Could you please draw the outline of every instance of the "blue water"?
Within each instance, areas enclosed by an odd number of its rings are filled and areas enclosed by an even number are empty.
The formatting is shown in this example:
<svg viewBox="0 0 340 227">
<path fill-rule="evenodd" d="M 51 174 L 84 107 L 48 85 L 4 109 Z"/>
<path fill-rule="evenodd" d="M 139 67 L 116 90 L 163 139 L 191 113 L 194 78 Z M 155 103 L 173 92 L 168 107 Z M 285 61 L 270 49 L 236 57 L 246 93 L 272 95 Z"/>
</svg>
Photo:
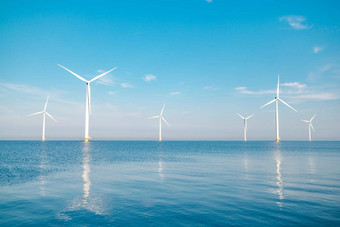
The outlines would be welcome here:
<svg viewBox="0 0 340 227">
<path fill-rule="evenodd" d="M 145 142 L 95 141 L 88 143 L 73 141 L 0 141 L 0 226 L 32 225 L 79 226 L 110 225 L 155 226 L 252 225 L 340 225 L 340 142 L 166 142 Z"/>
</svg>

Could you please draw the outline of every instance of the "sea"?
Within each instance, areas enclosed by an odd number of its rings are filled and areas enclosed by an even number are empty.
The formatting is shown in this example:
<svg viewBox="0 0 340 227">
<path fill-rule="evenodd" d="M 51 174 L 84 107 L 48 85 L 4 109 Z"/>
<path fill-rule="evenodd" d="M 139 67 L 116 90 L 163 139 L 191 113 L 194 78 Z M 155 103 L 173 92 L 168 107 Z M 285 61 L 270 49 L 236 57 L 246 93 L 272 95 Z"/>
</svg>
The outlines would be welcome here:
<svg viewBox="0 0 340 227">
<path fill-rule="evenodd" d="M 161 141 L 93 141 L 86 143 L 79 141 L 0 141 L 0 226 L 193 226 L 315 226 L 340 226 L 340 142 L 303 142 L 283 141 L 278 143 L 269 141 Z"/>
</svg>

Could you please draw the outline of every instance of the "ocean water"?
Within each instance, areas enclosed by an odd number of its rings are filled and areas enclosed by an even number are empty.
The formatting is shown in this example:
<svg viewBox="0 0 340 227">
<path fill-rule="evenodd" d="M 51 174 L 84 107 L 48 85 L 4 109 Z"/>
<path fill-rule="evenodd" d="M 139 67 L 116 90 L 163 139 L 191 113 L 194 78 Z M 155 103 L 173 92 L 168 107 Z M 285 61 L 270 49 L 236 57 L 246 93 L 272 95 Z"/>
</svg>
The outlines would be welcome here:
<svg viewBox="0 0 340 227">
<path fill-rule="evenodd" d="M 0 226 L 35 225 L 68 226 L 92 226 L 101 225 L 134 226 L 175 226 L 278 225 L 340 225 L 340 142 L 184 142 L 166 141 L 162 142 L 142 141 L 93 141 L 89 143 L 74 141 L 0 141 Z"/>
</svg>

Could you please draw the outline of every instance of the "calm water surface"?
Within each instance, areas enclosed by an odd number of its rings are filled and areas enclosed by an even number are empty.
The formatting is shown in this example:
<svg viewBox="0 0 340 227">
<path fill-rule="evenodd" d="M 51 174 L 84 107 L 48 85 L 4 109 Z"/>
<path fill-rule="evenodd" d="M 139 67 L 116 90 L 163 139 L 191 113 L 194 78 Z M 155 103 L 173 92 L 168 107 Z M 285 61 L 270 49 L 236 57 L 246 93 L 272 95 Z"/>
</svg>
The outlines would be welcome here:
<svg viewBox="0 0 340 227">
<path fill-rule="evenodd" d="M 104 225 L 160 226 L 175 225 L 183 226 L 220 225 L 340 225 L 340 142 L 172 142 L 145 142 L 95 141 L 88 143 L 73 141 L 0 141 L 0 226 L 32 225 L 79 226 Z"/>
</svg>

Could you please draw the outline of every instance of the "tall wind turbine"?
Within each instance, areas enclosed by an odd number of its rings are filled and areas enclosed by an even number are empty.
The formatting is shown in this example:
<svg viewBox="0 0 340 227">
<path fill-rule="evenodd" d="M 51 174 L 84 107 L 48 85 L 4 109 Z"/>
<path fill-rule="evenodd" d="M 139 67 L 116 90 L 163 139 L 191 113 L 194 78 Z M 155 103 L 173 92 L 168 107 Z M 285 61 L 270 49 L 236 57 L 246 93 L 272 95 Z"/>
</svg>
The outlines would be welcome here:
<svg viewBox="0 0 340 227">
<path fill-rule="evenodd" d="M 56 122 L 57 122 L 46 110 L 48 102 L 49 97 L 48 96 L 43 110 L 43 111 L 38 112 L 28 115 L 27 116 L 27 117 L 39 114 L 43 114 L 43 126 L 42 137 L 42 141 L 45 141 L 45 127 L 46 115 L 48 116 Z"/>
<path fill-rule="evenodd" d="M 276 142 L 279 142 L 280 139 L 279 134 L 279 121 L 278 108 L 278 104 L 279 100 L 281 102 L 296 112 L 298 111 L 296 110 L 281 99 L 279 97 L 279 75 L 278 75 L 277 92 L 277 94 L 275 98 L 271 101 L 260 107 L 262 108 L 270 104 L 275 102 L 276 106 L 276 116 L 275 114 L 276 118 Z"/>
<path fill-rule="evenodd" d="M 307 123 L 308 123 L 308 129 L 309 141 L 311 141 L 311 127 L 315 133 L 315 130 L 312 124 L 312 120 L 315 118 L 316 114 L 308 121 L 306 120 L 300 120 Z"/>
<path fill-rule="evenodd" d="M 244 141 L 248 140 L 247 139 L 247 120 L 253 116 L 254 114 L 251 115 L 245 118 L 241 115 L 237 113 L 238 116 L 244 120 Z"/>
<path fill-rule="evenodd" d="M 114 68 L 108 71 L 97 76 L 90 80 L 86 80 L 82 77 L 68 69 L 63 66 L 58 64 L 58 66 L 59 66 L 66 70 L 78 78 L 86 83 L 86 102 L 85 121 L 85 142 L 88 142 L 89 138 L 90 140 L 89 131 L 89 115 L 91 115 L 91 96 L 90 83 L 98 79 L 116 69 L 117 67 Z"/>
<path fill-rule="evenodd" d="M 159 118 L 159 142 L 162 141 L 161 131 L 162 125 L 161 127 L 162 123 L 162 119 L 168 126 L 170 126 L 168 122 L 166 121 L 162 115 L 163 115 L 163 113 L 165 105 L 163 105 L 163 107 L 160 113 L 160 115 L 158 115 L 148 118 L 150 119 Z"/>
</svg>

